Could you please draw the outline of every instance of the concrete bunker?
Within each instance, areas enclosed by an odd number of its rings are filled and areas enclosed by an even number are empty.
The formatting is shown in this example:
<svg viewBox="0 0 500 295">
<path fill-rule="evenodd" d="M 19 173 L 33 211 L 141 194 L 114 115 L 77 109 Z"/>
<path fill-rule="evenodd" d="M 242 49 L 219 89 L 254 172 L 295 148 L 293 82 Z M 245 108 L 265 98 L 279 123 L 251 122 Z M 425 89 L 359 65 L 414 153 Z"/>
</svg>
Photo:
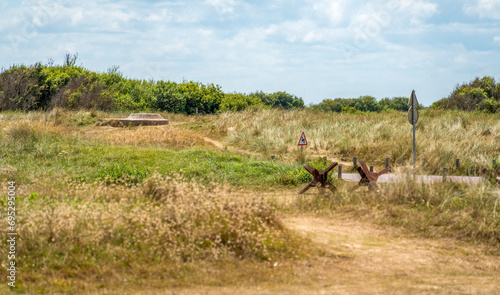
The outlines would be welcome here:
<svg viewBox="0 0 500 295">
<path fill-rule="evenodd" d="M 103 125 L 110 125 L 114 127 L 125 126 L 149 126 L 164 125 L 168 125 L 169 123 L 168 119 L 164 119 L 160 114 L 150 113 L 134 113 L 125 118 L 108 118 L 100 119 L 99 122 Z"/>
</svg>

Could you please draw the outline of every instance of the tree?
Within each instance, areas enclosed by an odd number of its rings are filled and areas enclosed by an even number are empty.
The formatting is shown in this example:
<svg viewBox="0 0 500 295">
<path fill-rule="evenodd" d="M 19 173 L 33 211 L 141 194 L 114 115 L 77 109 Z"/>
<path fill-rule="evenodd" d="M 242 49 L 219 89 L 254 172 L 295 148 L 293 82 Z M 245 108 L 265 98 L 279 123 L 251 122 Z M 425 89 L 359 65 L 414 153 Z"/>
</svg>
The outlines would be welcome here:
<svg viewBox="0 0 500 295">
<path fill-rule="evenodd" d="M 270 106 L 274 108 L 281 108 L 286 109 L 303 108 L 304 106 L 304 102 L 302 98 L 296 96 L 283 91 L 276 92 L 271 94 L 267 94 L 261 91 L 256 92 L 249 94 L 253 96 L 259 97 L 264 105 Z"/>
<path fill-rule="evenodd" d="M 382 99 L 378 102 L 380 111 L 381 110 L 390 110 L 403 111 L 407 111 L 409 107 L 408 106 L 409 97 L 395 97 L 393 98 L 384 98 Z"/>
</svg>

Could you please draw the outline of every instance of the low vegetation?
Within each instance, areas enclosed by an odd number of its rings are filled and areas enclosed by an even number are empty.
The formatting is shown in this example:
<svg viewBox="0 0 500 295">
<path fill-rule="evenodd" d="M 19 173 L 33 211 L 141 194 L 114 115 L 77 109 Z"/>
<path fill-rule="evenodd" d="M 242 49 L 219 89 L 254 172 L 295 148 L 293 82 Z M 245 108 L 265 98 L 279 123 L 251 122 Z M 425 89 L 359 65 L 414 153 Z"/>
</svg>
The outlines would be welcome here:
<svg viewBox="0 0 500 295">
<path fill-rule="evenodd" d="M 16 181 L 18 217 L 16 230 L 21 238 L 17 248 L 20 265 L 17 292 L 23 294 L 75 294 L 85 290 L 96 293 L 111 289 L 126 292 L 144 287 L 161 290 L 178 287 L 235 285 L 260 283 L 305 284 L 319 277 L 312 271 L 307 278 L 296 273 L 297 268 L 309 268 L 313 259 L 338 259 L 283 225 L 283 218 L 307 215 L 327 217 L 343 212 L 388 226 L 401 227 L 410 233 L 433 238 L 452 238 L 484 246 L 492 256 L 500 254 L 500 190 L 495 182 L 478 185 L 424 184 L 415 182 L 405 168 L 411 164 L 411 130 L 405 114 L 393 110 L 403 110 L 406 97 L 376 101 L 368 96 L 348 101 L 325 101 L 317 106 L 302 108 L 300 99 L 285 93 L 224 94 L 218 86 L 194 83 L 150 82 L 124 79 L 115 68 L 104 74 L 91 73 L 74 65 L 74 60 L 68 59 L 65 66 L 16 67 L 2 73 L 0 128 L 0 181 Z M 480 175 L 500 162 L 500 114 L 429 108 L 421 110 L 417 131 L 418 170 L 421 174 L 438 174 L 444 166 L 454 175 Z M 334 161 L 343 164 L 345 172 L 354 172 L 351 162 L 354 156 L 380 169 L 388 156 L 395 171 L 409 174 L 404 183 L 380 185 L 380 192 L 350 191 L 352 183 L 345 183 L 330 174 L 330 179 L 338 188 L 337 193 L 320 195 L 312 188 L 306 196 L 297 196 L 296 192 L 312 178 L 303 167 L 307 163 L 318 169 L 325 169 Z M 128 116 L 127 110 L 168 110 L 160 113 L 172 123 L 164 126 L 112 128 L 98 119 Z M 17 80 L 31 84 L 13 94 L 4 86 Z M 309 144 L 302 153 L 296 145 L 301 131 L 305 131 Z M 7 241 L 2 240 L 0 256 L 6 257 Z M 211 115 L 187 116 L 197 109 Z M 460 169 L 453 168 L 455 158 L 460 158 Z M 287 265 L 278 272 L 274 268 L 280 264 Z M 0 205 L 5 211 L 7 201 L 2 199 Z M 6 286 L 0 286 L 0 293 L 7 292 Z M 376 110 L 363 109 L 371 104 Z"/>
<path fill-rule="evenodd" d="M 370 112 L 393 111 L 407 111 L 409 98 L 407 97 L 384 98 L 379 101 L 377 101 L 375 97 L 369 96 L 361 96 L 363 97 L 345 99 L 341 98 L 331 99 L 326 99 L 316 105 L 311 106 L 312 111 L 313 110 L 331 112 L 357 113 Z M 419 105 L 419 109 L 421 109 L 422 105 Z"/>
<path fill-rule="evenodd" d="M 239 193 L 216 184 L 206 187 L 184 180 L 181 176 L 167 177 L 156 174 L 134 186 L 111 185 L 75 182 L 67 178 L 56 181 L 40 179 L 28 186 L 22 185 L 17 203 L 20 212 L 29 212 L 29 218 L 19 218 L 17 230 L 22 239 L 17 248 L 18 261 L 22 261 L 19 289 L 27 291 L 29 286 L 38 286 L 32 290 L 38 294 L 51 293 L 54 287 L 71 293 L 78 291 L 78 281 L 86 282 L 89 275 L 107 276 L 103 269 L 112 269 L 122 277 L 135 274 L 144 268 L 146 277 L 152 268 L 198 262 L 216 263 L 220 261 L 243 260 L 267 262 L 293 258 L 301 254 L 299 239 L 294 237 L 283 227 L 275 209 L 261 199 L 244 197 Z M 66 287 L 54 285 L 54 279 L 66 282 Z M 170 270 L 165 276 L 173 278 L 177 275 Z M 111 283 L 115 280 L 112 274 L 109 279 Z M 50 278 L 40 283 L 39 278 Z M 2 250 L 7 248 L 4 240 Z M 5 208 L 5 199 L 0 204 Z"/>
<path fill-rule="evenodd" d="M 432 106 L 433 108 L 444 109 L 450 109 L 472 111 L 477 110 L 491 113 L 500 112 L 500 84 L 497 84 L 493 77 L 486 76 L 482 78 L 477 78 L 467 83 L 457 86 L 450 96 L 436 102 Z"/>
</svg>

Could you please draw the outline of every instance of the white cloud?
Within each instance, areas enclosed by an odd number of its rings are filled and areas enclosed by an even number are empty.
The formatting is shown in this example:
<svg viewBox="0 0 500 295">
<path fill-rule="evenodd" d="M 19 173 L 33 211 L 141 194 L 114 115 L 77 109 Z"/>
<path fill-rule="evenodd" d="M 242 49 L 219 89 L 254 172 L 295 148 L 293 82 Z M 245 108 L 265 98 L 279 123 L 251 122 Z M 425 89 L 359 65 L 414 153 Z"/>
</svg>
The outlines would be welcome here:
<svg viewBox="0 0 500 295">
<path fill-rule="evenodd" d="M 83 18 L 83 9 L 81 8 L 76 8 L 76 10 L 71 16 L 71 24 L 73 25 L 77 25 Z"/>
<path fill-rule="evenodd" d="M 478 0 L 471 4 L 465 4 L 463 9 L 467 14 L 472 15 L 476 15 L 481 18 L 500 19 L 500 0 Z"/>
<path fill-rule="evenodd" d="M 500 36 L 496 36 L 493 38 L 494 42 L 498 43 L 500 46 Z"/>
<path fill-rule="evenodd" d="M 438 4 L 429 2 L 417 1 L 411 1 L 415 3 L 409 8 L 409 13 L 411 13 L 411 17 L 412 23 L 417 24 L 423 19 L 429 18 L 438 12 Z"/>
<path fill-rule="evenodd" d="M 322 43 L 326 44 L 335 43 L 341 39 L 345 39 L 349 36 L 345 28 L 327 27 L 321 25 L 309 19 L 300 19 L 302 20 L 291 21 L 287 21 L 271 25 L 264 29 L 265 36 L 271 43 L 278 43 L 284 40 L 290 43 Z"/>
<path fill-rule="evenodd" d="M 221 16 L 228 15 L 232 15 L 235 11 L 236 1 L 234 0 L 206 0 L 206 4 L 213 6 L 219 15 L 220 14 Z"/>
<path fill-rule="evenodd" d="M 305 36 L 316 28 L 314 23 L 309 20 L 301 20 L 297 21 L 288 21 L 278 24 L 272 25 L 265 31 L 272 35 L 280 35 L 284 36 L 287 42 L 296 42 L 298 41 L 303 42 Z"/>
<path fill-rule="evenodd" d="M 395 23 L 408 24 L 408 20 L 410 25 L 418 25 L 422 24 L 424 20 L 434 15 L 438 12 L 438 4 L 432 2 L 420 0 L 392 0 L 385 3 L 378 3 L 377 1 L 373 1 L 365 3 L 352 18 L 351 24 L 365 23 L 371 21 L 376 21 L 382 24 L 387 23 L 390 25 Z"/>
<path fill-rule="evenodd" d="M 312 4 L 313 10 L 319 15 L 326 17 L 332 24 L 340 24 L 344 19 L 345 14 L 346 16 L 347 1 L 343 0 L 319 0 L 321 1 L 315 0 L 317 1 L 307 1 Z"/>
</svg>

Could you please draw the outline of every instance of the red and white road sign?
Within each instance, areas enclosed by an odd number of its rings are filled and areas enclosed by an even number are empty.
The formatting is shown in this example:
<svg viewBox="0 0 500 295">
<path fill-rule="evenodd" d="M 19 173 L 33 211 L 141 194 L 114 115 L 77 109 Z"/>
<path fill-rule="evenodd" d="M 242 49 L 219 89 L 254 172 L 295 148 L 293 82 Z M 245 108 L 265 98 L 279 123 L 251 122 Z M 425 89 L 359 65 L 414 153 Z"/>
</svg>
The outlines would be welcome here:
<svg viewBox="0 0 500 295">
<path fill-rule="evenodd" d="M 302 132 L 301 136 L 298 143 L 298 146 L 306 146 L 308 145 L 306 137 L 304 132 Z"/>
</svg>

